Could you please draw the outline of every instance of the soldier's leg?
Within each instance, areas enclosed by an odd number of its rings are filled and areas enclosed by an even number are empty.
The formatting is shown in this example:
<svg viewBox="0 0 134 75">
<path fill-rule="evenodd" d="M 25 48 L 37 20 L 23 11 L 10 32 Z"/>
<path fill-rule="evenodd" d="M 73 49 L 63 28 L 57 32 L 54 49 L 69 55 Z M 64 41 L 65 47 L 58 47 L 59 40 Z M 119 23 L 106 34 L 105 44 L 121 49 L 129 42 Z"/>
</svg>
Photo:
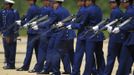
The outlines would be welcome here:
<svg viewBox="0 0 134 75">
<path fill-rule="evenodd" d="M 74 39 L 70 39 L 72 40 L 67 40 L 69 41 L 68 45 L 70 46 L 68 48 L 69 52 L 69 56 L 71 63 L 71 65 L 73 65 L 74 55 Z"/>
<path fill-rule="evenodd" d="M 69 65 L 71 65 L 69 57 L 69 53 L 67 52 L 60 52 L 60 55 L 63 63 L 64 69 L 65 71 L 62 73 L 66 74 L 70 74 L 71 72 L 71 66 Z"/>
<path fill-rule="evenodd" d="M 69 48 L 70 50 L 69 46 L 70 47 L 69 43 L 70 45 L 69 40 L 62 40 L 59 45 L 60 45 L 59 50 L 62 62 L 63 62 L 64 70 L 63 74 L 70 74 L 71 72 L 71 65 L 70 67 L 71 64 L 69 54 Z"/>
<path fill-rule="evenodd" d="M 94 53 L 93 63 L 92 67 L 93 65 L 92 70 L 92 75 L 97 75 L 98 73 L 97 69 L 96 58 L 95 54 Z"/>
<path fill-rule="evenodd" d="M 118 44 L 113 42 L 109 42 L 108 50 L 107 63 L 104 74 L 107 75 L 111 75 L 114 65 L 116 57 L 119 56 L 117 55 L 121 53 L 119 53 L 121 50 L 120 45 L 118 45 Z"/>
<path fill-rule="evenodd" d="M 39 45 L 38 49 L 39 47 L 38 52 L 38 60 L 34 68 L 37 72 L 41 71 L 43 68 L 44 62 L 46 59 L 46 55 L 48 44 L 48 39 L 44 37 L 41 37 L 40 40 Z"/>
<path fill-rule="evenodd" d="M 8 43 L 7 43 L 5 38 L 3 38 L 3 44 L 5 57 L 5 63 L 4 61 L 5 65 L 3 66 L 8 66 L 9 64 L 8 65 L 9 61 L 9 50 Z"/>
<path fill-rule="evenodd" d="M 60 70 L 60 55 L 58 51 L 54 52 L 54 53 L 52 57 L 52 61 L 51 59 L 52 66 L 50 67 L 52 67 L 52 71 L 54 75 L 61 75 Z"/>
<path fill-rule="evenodd" d="M 36 37 L 38 37 L 40 35 L 35 35 L 33 39 L 35 39 L 36 40 L 33 42 L 35 51 L 36 59 L 38 62 L 38 54 L 39 50 L 38 52 L 39 48 L 39 41 L 40 43 L 39 38 Z M 38 39 L 36 39 L 34 38 L 37 38 Z"/>
<path fill-rule="evenodd" d="M 84 73 L 83 75 L 91 75 L 92 71 L 93 64 L 93 60 L 95 47 L 95 42 L 90 40 L 86 40 L 86 63 Z"/>
<path fill-rule="evenodd" d="M 123 45 L 122 50 L 120 56 L 118 69 L 116 75 L 129 75 L 129 70 L 130 70 L 128 66 L 128 62 L 130 62 L 131 64 L 132 58 L 131 59 L 130 55 L 128 51 L 128 47 L 125 45 Z"/>
<path fill-rule="evenodd" d="M 134 45 L 132 45 L 133 46 L 130 46 L 129 52 L 131 55 L 134 62 Z"/>
<path fill-rule="evenodd" d="M 83 55 L 84 55 L 85 47 L 85 41 L 83 40 L 78 39 L 77 42 L 76 46 L 76 50 L 74 54 L 74 62 L 72 71 L 71 75 L 80 75 L 80 69 L 82 61 Z"/>
<path fill-rule="evenodd" d="M 27 69 L 29 69 L 32 56 L 33 52 L 34 44 L 35 40 L 34 37 L 36 37 L 32 35 L 28 35 L 27 49 L 26 54 L 22 68 Z M 31 43 L 31 41 L 32 41 L 32 42 Z"/>
<path fill-rule="evenodd" d="M 61 58 L 60 53 L 60 48 L 59 50 L 60 45 L 61 41 L 62 43 L 61 38 L 58 37 L 58 38 L 53 37 L 53 41 L 54 45 L 53 43 L 54 47 L 52 49 L 53 52 L 51 54 L 51 58 L 52 58 L 51 62 L 52 64 L 51 65 L 53 74 L 56 75 L 60 75 L 60 60 Z"/>
<path fill-rule="evenodd" d="M 104 73 L 105 65 L 104 55 L 103 50 L 103 41 L 99 41 L 101 42 L 96 42 L 95 53 L 96 55 L 97 67 L 99 74 L 102 75 Z"/>
<path fill-rule="evenodd" d="M 53 72 L 52 71 L 52 60 L 51 62 L 52 58 L 54 52 L 53 51 L 55 39 L 51 37 L 49 40 L 48 45 L 48 47 L 46 55 L 46 62 L 44 66 L 43 65 L 43 69 L 40 73 L 46 74 L 45 73 Z"/>
<path fill-rule="evenodd" d="M 10 55 L 9 59 L 10 65 L 11 67 L 15 67 L 15 63 L 16 51 L 16 47 L 17 41 L 13 40 L 15 39 L 13 38 L 11 43 L 10 44 L 10 48 L 9 52 L 10 50 Z"/>
</svg>

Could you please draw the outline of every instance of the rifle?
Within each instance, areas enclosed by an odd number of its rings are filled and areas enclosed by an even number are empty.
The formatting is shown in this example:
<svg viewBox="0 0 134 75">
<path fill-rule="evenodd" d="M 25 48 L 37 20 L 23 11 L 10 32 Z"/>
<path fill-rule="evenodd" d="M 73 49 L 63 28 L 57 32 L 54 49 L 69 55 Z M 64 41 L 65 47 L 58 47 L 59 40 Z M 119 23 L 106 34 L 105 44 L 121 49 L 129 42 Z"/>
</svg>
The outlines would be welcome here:
<svg viewBox="0 0 134 75">
<path fill-rule="evenodd" d="M 94 37 L 100 32 L 104 30 L 109 26 L 113 26 L 114 25 L 122 20 L 122 17 L 118 19 L 116 19 L 107 24 L 103 27 L 101 28 L 97 31 L 91 36 L 90 35 L 90 39 Z"/>
<path fill-rule="evenodd" d="M 28 27 L 32 27 L 35 26 L 31 24 L 34 22 L 40 23 L 38 22 L 40 22 L 48 19 L 48 15 L 46 15 L 40 18 L 37 17 L 39 16 L 32 18 L 34 19 L 31 19 L 28 23 L 24 24 L 28 26 Z M 37 20 L 37 18 L 38 18 L 38 19 Z"/>
<path fill-rule="evenodd" d="M 74 20 L 75 16 L 76 15 L 72 15 L 68 17 L 61 21 L 59 22 L 66 23 L 72 21 L 73 18 Z M 67 28 L 65 26 L 57 27 L 55 23 L 54 25 L 53 23 L 52 28 L 50 28 L 50 31 L 58 28 L 59 29 Z"/>
<path fill-rule="evenodd" d="M 120 28 L 124 26 L 132 20 L 132 17 L 129 18 L 119 25 L 116 27 L 118 27 Z"/>
<path fill-rule="evenodd" d="M 90 32 L 94 30 L 90 27 L 87 27 L 90 29 L 86 31 L 80 38 L 84 37 Z M 105 19 L 103 20 L 99 23 L 96 25 L 94 26 L 99 26 L 103 24 L 106 24 L 109 19 Z"/>
<path fill-rule="evenodd" d="M 35 40 L 41 37 L 42 36 L 43 36 L 55 29 L 57 29 L 57 28 L 56 24 L 54 24 L 50 29 L 38 36 L 32 40 L 31 41 L 29 44 L 30 44 Z M 61 22 L 65 23 L 71 21 L 72 21 L 72 20 L 75 16 L 76 15 L 72 15 L 68 17 L 61 21 L 58 21 Z M 63 29 L 64 28 L 66 27 L 62 26 L 61 27 L 57 27 Z M 50 20 L 45 21 L 48 22 Z M 58 22 L 57 22 L 57 23 L 58 23 Z"/>
</svg>

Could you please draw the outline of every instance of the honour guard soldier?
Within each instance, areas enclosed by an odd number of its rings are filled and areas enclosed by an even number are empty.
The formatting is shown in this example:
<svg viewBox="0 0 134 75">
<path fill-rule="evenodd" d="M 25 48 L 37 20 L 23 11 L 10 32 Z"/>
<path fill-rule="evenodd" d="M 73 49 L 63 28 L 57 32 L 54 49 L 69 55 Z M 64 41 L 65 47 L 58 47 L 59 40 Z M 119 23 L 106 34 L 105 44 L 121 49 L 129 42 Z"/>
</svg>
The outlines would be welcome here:
<svg viewBox="0 0 134 75">
<path fill-rule="evenodd" d="M 97 59 L 99 68 L 98 67 L 99 73 L 103 73 L 102 72 L 105 66 L 103 54 L 102 50 L 102 46 L 104 37 L 103 33 L 100 33 L 96 36 L 92 38 L 89 37 L 95 33 L 93 32 L 97 30 L 98 30 L 98 27 L 92 27 L 95 25 L 99 23 L 102 19 L 102 12 L 100 8 L 95 4 L 95 0 L 86 0 L 86 5 L 87 7 L 85 11 L 84 12 L 84 16 L 83 14 L 81 18 L 83 18 L 77 23 L 72 24 L 67 26 L 68 29 L 72 28 L 75 29 L 80 29 L 82 30 L 78 33 L 77 44 L 76 51 L 74 59 L 73 71 L 71 75 L 80 75 L 79 71 L 79 67 L 78 68 L 77 65 L 79 66 L 79 64 L 81 63 L 77 63 L 82 61 L 82 56 L 84 55 L 80 54 L 84 52 L 86 53 L 86 63 L 85 70 L 83 75 L 91 75 L 94 62 L 93 59 L 94 61 L 94 52 L 98 51 L 99 52 L 101 53 L 97 53 L 101 55 L 96 57 L 98 58 Z M 92 28 L 94 31 L 90 31 L 85 37 L 80 37 L 89 29 L 86 27 Z M 79 54 L 81 55 L 76 55 L 76 53 Z M 98 61 L 99 60 L 101 61 Z"/>
<path fill-rule="evenodd" d="M 119 57 L 122 49 L 123 43 L 125 40 L 125 34 L 122 32 L 121 32 L 117 34 L 115 34 L 111 33 L 113 28 L 116 26 L 115 24 L 115 26 L 111 27 L 113 26 L 109 26 L 107 29 L 110 34 L 109 42 L 108 46 L 108 50 L 107 63 L 105 70 L 104 75 L 111 75 L 114 65 L 114 63 L 117 56 L 118 59 L 118 63 L 119 61 Z M 123 17 L 124 14 L 123 13 L 119 7 L 120 5 L 120 0 L 110 0 L 109 3 L 110 3 L 110 7 L 112 10 L 111 11 L 110 18 L 109 22 L 110 22 L 116 19 L 121 19 L 119 18 Z"/>
<path fill-rule="evenodd" d="M 78 52 L 76 51 L 74 56 L 76 56 L 73 58 L 79 58 L 81 59 L 77 60 L 74 59 L 74 62 L 75 64 L 73 64 L 73 73 L 72 74 L 76 73 L 74 74 L 79 75 L 80 73 L 80 67 L 82 62 L 82 58 L 84 55 L 84 53 L 82 49 L 80 49 L 82 50 Z M 76 18 L 73 23 L 79 23 L 82 19 L 82 17 L 85 12 L 86 8 L 85 4 L 85 0 L 77 0 L 77 4 L 79 8 L 79 11 L 77 13 Z M 81 29 L 78 29 L 78 35 L 80 33 Z M 75 68 L 77 71 L 78 72 L 75 71 L 74 73 Z M 77 65 L 74 65 L 76 64 L 77 62 Z M 93 72 L 95 72 L 94 70 Z M 94 68 L 94 67 L 93 66 L 93 68 Z"/>
<path fill-rule="evenodd" d="M 38 60 L 35 66 L 34 65 L 34 69 L 31 70 L 31 73 L 35 72 L 39 72 L 37 73 L 41 72 L 41 69 L 42 71 L 44 64 L 45 59 L 46 61 L 46 54 L 49 40 L 50 36 L 46 35 L 44 35 L 42 34 L 48 30 L 48 28 L 40 28 L 39 31 L 40 40 L 39 38 L 40 42 L 39 43 L 38 56 Z M 50 5 L 50 0 L 42 0 L 43 5 L 40 9 L 39 17 L 44 17 L 42 16 L 48 15 L 49 18 L 50 16 L 50 15 L 53 11 L 52 7 Z"/>
<path fill-rule="evenodd" d="M 27 49 L 25 59 L 22 67 L 17 69 L 17 71 L 28 71 L 28 70 L 30 66 L 32 56 L 33 50 L 34 49 L 35 49 L 36 59 L 38 59 L 38 50 L 39 40 L 35 38 L 38 36 L 38 30 L 32 29 L 30 26 L 28 29 L 28 34 Z M 27 26 L 23 24 L 25 24 L 28 23 L 31 19 L 39 15 L 39 8 L 36 4 L 36 0 L 27 0 L 28 3 L 30 7 L 29 8 L 26 14 L 25 19 L 25 20 L 21 22 L 23 26 L 24 25 L 26 28 Z"/>
<path fill-rule="evenodd" d="M 67 39 L 66 36 L 67 34 L 69 34 L 68 36 L 72 36 L 68 38 L 69 39 L 75 38 L 71 35 L 75 34 L 76 33 L 72 33 L 70 34 L 70 30 L 68 33 L 68 30 L 64 29 L 57 29 L 51 32 L 51 39 L 50 37 L 47 53 L 46 64 L 47 64 L 51 67 L 51 71 L 52 71 L 54 75 L 60 75 L 60 63 L 61 55 L 63 51 L 63 50 L 60 46 L 61 44 L 60 43 L 65 40 Z M 63 4 L 64 0 L 54 0 L 53 5 L 53 10 L 54 10 L 51 15 L 50 18 L 50 20 L 44 24 L 39 24 L 38 27 L 41 28 L 46 28 L 54 26 L 52 25 L 57 23 L 60 21 L 61 21 L 69 16 L 70 16 L 70 15 L 69 11 L 62 6 L 62 2 Z M 68 57 L 66 62 L 68 67 L 67 71 L 68 69 L 69 71 L 71 70 L 70 65 L 70 61 Z M 43 68 L 45 69 L 44 72 L 50 71 L 47 69 L 49 68 Z M 58 24 L 59 25 L 55 25 L 58 27 L 62 26 Z"/>
<path fill-rule="evenodd" d="M 134 23 L 132 18 L 132 21 L 126 25 L 119 28 L 120 27 L 113 28 L 115 29 L 111 32 L 115 33 L 119 33 L 120 31 L 127 32 L 127 34 L 124 34 L 127 36 L 125 42 L 124 42 L 122 50 L 120 55 L 120 59 L 119 62 L 120 60 L 118 68 L 116 75 L 129 75 L 130 69 L 132 65 L 133 61 L 129 52 L 130 50 L 131 52 L 131 48 L 132 48 L 134 43 L 133 42 L 133 32 L 130 31 L 133 30 L 133 26 L 134 28 L 133 23 Z M 121 5 L 126 9 L 123 19 L 125 20 L 131 17 L 134 17 L 134 11 L 133 4 L 133 0 L 121 0 Z"/>
<path fill-rule="evenodd" d="M 79 8 L 79 11 L 77 12 L 76 19 L 74 20 L 74 23 L 77 23 L 78 22 L 79 23 L 82 19 L 83 14 L 85 13 L 86 7 L 85 7 L 85 0 L 77 0 L 77 4 Z M 73 64 L 73 69 L 74 67 L 78 67 L 76 68 L 78 70 L 78 73 L 75 74 L 79 75 L 80 72 L 80 67 L 82 62 L 82 58 L 84 54 L 83 52 L 79 52 L 79 53 L 82 53 L 78 55 L 78 54 L 75 53 L 74 58 L 76 57 L 78 57 L 78 58 L 81 57 L 81 60 L 78 61 L 74 59 L 73 61 L 74 64 Z M 80 30 L 78 30 L 78 34 L 79 34 Z M 75 66 L 76 63 L 79 63 Z M 80 56 L 78 57 L 78 56 Z"/>
<path fill-rule="evenodd" d="M 5 57 L 5 66 L 2 68 L 7 69 L 15 69 L 15 63 L 16 51 L 17 37 L 14 35 L 16 35 L 15 31 L 17 30 L 14 30 L 15 25 L 13 26 L 14 23 L 18 20 L 19 20 L 19 12 L 18 14 L 17 10 L 13 9 L 12 6 L 13 6 L 15 2 L 12 0 L 5 0 L 4 3 L 4 9 L 0 11 L 0 19 L 1 17 L 0 22 L 1 23 L 0 27 L 1 25 L 0 29 L 3 36 L 3 42 Z M 10 27 L 12 28 L 9 28 Z"/>
</svg>

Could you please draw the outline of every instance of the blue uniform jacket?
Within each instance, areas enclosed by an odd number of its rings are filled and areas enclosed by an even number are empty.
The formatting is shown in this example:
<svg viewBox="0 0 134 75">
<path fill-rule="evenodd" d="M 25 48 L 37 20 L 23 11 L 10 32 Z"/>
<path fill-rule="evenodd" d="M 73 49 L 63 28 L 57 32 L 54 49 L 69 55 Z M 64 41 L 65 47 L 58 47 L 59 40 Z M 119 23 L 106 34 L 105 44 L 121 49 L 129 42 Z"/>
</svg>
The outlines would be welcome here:
<svg viewBox="0 0 134 75">
<path fill-rule="evenodd" d="M 123 43 L 125 39 L 125 33 L 123 32 L 119 32 L 121 33 L 115 34 L 111 33 L 110 36 L 110 41 L 113 42 L 119 43 Z M 110 22 L 116 19 L 121 19 L 119 18 L 123 17 L 124 14 L 119 7 L 115 7 L 117 8 L 112 9 L 109 22 Z M 112 26 L 115 27 L 117 25 Z"/>
<path fill-rule="evenodd" d="M 127 9 L 124 15 L 124 19 L 126 19 L 130 17 L 133 17 L 132 21 L 126 25 L 120 28 L 121 31 L 129 32 L 127 40 L 126 39 L 125 44 L 129 46 L 130 45 L 134 45 L 134 31 L 133 33 L 134 27 L 134 9 L 132 5 L 130 5 Z"/>
<path fill-rule="evenodd" d="M 54 9 L 50 16 L 49 21 L 43 24 L 39 24 L 39 28 L 49 28 L 54 24 L 58 23 L 58 22 L 63 20 L 69 16 L 70 16 L 70 14 L 68 10 L 61 6 L 59 6 L 55 11 Z M 61 40 L 73 39 L 75 36 L 75 32 L 73 30 L 69 30 L 65 29 L 61 30 L 56 29 L 55 31 L 51 32 L 52 37 L 59 38 L 61 38 Z"/>
<path fill-rule="evenodd" d="M 12 25 L 16 22 L 15 21 L 20 19 L 19 14 L 17 11 L 18 10 L 12 9 L 4 9 L 0 11 L 0 29 L 4 37 L 5 36 L 11 36 L 15 33 L 16 29 L 16 26 L 18 25 Z M 10 27 L 12 28 L 9 28 Z M 3 33 L 3 31 L 4 31 L 4 32 Z"/>
<path fill-rule="evenodd" d="M 26 14 L 25 19 L 26 20 L 22 21 L 22 25 L 23 25 L 28 22 L 32 19 L 37 16 L 39 16 L 39 7 L 37 5 L 33 4 L 29 7 L 29 8 Z M 28 28 L 28 34 L 38 34 L 38 30 L 33 30 L 32 28 Z"/>
<path fill-rule="evenodd" d="M 50 16 L 53 11 L 53 9 L 52 8 L 48 6 L 48 7 L 43 6 L 43 7 L 40 8 L 39 18 L 40 17 L 47 15 L 48 15 L 49 18 Z M 48 30 L 49 29 L 43 28 L 39 28 L 39 33 L 41 34 Z"/>
<path fill-rule="evenodd" d="M 78 23 L 76 23 L 72 24 L 72 28 L 76 29 L 80 29 L 83 30 L 79 33 L 78 38 L 82 36 L 88 29 L 86 28 L 87 26 L 92 27 L 97 24 L 102 20 L 102 15 L 103 17 L 101 9 L 96 5 L 92 5 L 88 7 L 87 6 L 86 10 L 83 11 L 84 14 L 83 14 L 81 18 L 82 18 L 80 22 Z M 104 34 L 102 32 L 97 35 L 93 38 L 90 38 L 90 36 L 91 36 L 95 33 L 93 32 L 89 32 L 87 36 L 80 39 L 90 39 L 92 41 L 103 41 L 104 39 Z"/>
</svg>

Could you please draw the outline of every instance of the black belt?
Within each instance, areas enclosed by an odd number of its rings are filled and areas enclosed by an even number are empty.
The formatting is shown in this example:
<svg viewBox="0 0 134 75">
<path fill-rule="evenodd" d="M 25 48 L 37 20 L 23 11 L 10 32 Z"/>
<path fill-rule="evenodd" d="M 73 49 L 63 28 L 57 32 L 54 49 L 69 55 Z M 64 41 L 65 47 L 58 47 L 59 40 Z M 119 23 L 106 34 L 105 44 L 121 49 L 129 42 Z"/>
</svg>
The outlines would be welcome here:
<svg viewBox="0 0 134 75">
<path fill-rule="evenodd" d="M 134 30 L 130 30 L 129 32 L 134 32 Z"/>
</svg>

